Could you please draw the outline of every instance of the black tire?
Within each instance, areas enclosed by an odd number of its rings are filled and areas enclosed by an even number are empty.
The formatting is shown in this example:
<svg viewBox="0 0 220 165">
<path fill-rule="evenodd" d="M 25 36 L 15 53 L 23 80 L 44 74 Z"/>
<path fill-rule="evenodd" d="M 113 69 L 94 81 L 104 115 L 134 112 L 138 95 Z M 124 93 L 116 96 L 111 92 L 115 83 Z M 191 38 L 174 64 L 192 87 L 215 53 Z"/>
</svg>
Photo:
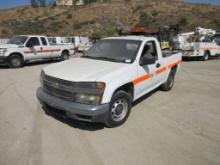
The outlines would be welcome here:
<svg viewBox="0 0 220 165">
<path fill-rule="evenodd" d="M 69 52 L 67 51 L 63 51 L 61 54 L 61 61 L 64 61 L 69 59 Z"/>
<path fill-rule="evenodd" d="M 23 67 L 24 63 L 23 57 L 22 57 L 19 55 L 13 54 L 15 55 L 11 55 L 8 59 L 8 66 L 11 68 L 19 68 Z"/>
<path fill-rule="evenodd" d="M 203 55 L 201 59 L 203 60 L 201 61 L 207 61 L 208 60 L 210 56 L 210 52 L 208 51 L 207 50 L 204 54 L 204 57 Z"/>
<path fill-rule="evenodd" d="M 171 69 L 171 70 L 167 80 L 164 84 L 161 85 L 160 89 L 163 91 L 170 91 L 171 90 L 173 86 L 175 81 L 176 69 L 177 68 L 175 68 Z"/>
<path fill-rule="evenodd" d="M 110 102 L 109 112 L 108 112 L 106 120 L 105 125 L 110 128 L 117 127 L 123 124 L 127 119 L 130 113 L 132 105 L 132 100 L 128 93 L 127 93 L 123 91 L 117 91 L 113 96 Z"/>
</svg>

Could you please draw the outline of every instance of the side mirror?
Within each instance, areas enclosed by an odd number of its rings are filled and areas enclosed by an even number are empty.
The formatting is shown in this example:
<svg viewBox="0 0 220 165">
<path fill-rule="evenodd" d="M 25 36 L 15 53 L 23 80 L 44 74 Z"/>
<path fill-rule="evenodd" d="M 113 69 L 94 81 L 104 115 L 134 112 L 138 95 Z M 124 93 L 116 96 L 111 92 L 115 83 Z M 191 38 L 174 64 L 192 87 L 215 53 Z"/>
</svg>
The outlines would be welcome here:
<svg viewBox="0 0 220 165">
<path fill-rule="evenodd" d="M 141 58 L 140 63 L 141 66 L 153 64 L 155 64 L 156 60 L 153 58 L 147 57 L 149 56 L 143 56 L 145 57 Z"/>
</svg>

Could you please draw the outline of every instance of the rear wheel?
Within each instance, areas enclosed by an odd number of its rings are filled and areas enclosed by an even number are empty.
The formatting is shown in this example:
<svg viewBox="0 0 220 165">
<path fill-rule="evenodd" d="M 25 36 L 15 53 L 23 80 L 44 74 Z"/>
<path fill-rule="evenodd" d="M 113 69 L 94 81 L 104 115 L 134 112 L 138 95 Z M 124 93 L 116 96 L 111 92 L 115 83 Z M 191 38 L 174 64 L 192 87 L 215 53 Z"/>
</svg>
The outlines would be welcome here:
<svg viewBox="0 0 220 165">
<path fill-rule="evenodd" d="M 174 84 L 175 80 L 176 68 L 175 68 L 171 70 L 167 80 L 164 84 L 161 85 L 161 90 L 164 91 L 170 91 L 172 88 Z"/>
<path fill-rule="evenodd" d="M 207 61 L 209 58 L 210 54 L 207 50 L 204 54 L 204 56 L 202 58 L 203 61 Z"/>
<path fill-rule="evenodd" d="M 11 68 L 19 68 L 23 66 L 24 62 L 23 58 L 19 55 L 14 54 L 16 55 L 11 55 L 8 60 L 8 66 Z"/>
<path fill-rule="evenodd" d="M 105 123 L 107 127 L 116 127 L 122 125 L 127 119 L 130 113 L 131 108 L 132 104 L 132 100 L 130 96 L 126 92 L 122 91 L 117 91 L 113 96 L 110 103 L 110 106 L 106 121 L 106 123 Z"/>
<path fill-rule="evenodd" d="M 69 52 L 67 51 L 63 51 L 61 55 L 61 61 L 64 61 L 69 59 Z"/>
</svg>

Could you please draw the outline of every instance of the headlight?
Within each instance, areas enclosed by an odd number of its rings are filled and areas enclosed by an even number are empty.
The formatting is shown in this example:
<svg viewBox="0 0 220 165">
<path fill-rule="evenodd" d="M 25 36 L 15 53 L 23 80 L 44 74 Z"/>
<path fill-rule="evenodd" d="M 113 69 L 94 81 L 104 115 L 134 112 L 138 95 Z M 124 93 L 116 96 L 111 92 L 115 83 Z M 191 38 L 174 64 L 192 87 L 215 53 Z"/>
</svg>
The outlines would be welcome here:
<svg viewBox="0 0 220 165">
<path fill-rule="evenodd" d="M 90 104 L 97 105 L 101 104 L 102 98 L 102 94 L 79 94 L 79 93 L 75 95 L 75 99 L 74 101 L 78 103 L 86 104 Z"/>
<path fill-rule="evenodd" d="M 78 88 L 89 89 L 104 89 L 105 87 L 105 83 L 101 82 L 78 82 L 74 84 L 74 88 Z"/>
<path fill-rule="evenodd" d="M 0 56 L 4 56 L 7 51 L 7 49 L 5 48 L 0 48 Z"/>
<path fill-rule="evenodd" d="M 74 85 L 74 88 L 77 88 L 79 91 L 82 90 L 82 93 L 80 92 L 75 93 L 74 103 L 75 102 L 85 104 L 90 104 L 97 105 L 101 104 L 102 99 L 105 87 L 105 83 L 101 82 L 79 82 Z"/>
</svg>

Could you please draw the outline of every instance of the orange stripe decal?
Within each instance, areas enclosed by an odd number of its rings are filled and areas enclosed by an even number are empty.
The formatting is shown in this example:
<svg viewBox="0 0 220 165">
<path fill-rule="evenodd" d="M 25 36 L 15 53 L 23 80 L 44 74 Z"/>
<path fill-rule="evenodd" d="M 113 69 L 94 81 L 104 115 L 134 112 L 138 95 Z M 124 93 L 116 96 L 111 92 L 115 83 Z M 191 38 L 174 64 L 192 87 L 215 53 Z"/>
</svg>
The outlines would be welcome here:
<svg viewBox="0 0 220 165">
<path fill-rule="evenodd" d="M 27 54 L 38 53 L 42 53 L 53 52 L 57 52 L 61 50 L 59 49 L 53 49 L 49 50 L 45 50 L 33 51 L 26 51 L 23 53 Z"/>
<path fill-rule="evenodd" d="M 160 75 L 161 74 L 167 70 L 168 69 L 166 68 L 171 69 L 175 66 L 182 63 L 182 61 L 177 61 L 177 62 L 170 64 L 155 71 L 156 76 L 157 75 Z M 153 74 L 148 74 L 144 75 L 132 81 L 133 84 L 136 85 L 142 82 L 151 78 L 152 76 L 153 78 Z"/>
<path fill-rule="evenodd" d="M 156 74 L 157 75 L 158 75 L 166 71 L 166 67 L 161 67 L 163 68 L 159 69 L 155 72 Z"/>
<path fill-rule="evenodd" d="M 171 69 L 175 66 L 182 63 L 182 61 L 177 61 L 176 63 L 170 64 L 168 65 L 168 69 Z"/>
<path fill-rule="evenodd" d="M 153 76 L 151 74 L 147 74 L 138 78 L 133 81 L 133 84 L 136 85 L 142 82 L 151 78 Z"/>
</svg>

